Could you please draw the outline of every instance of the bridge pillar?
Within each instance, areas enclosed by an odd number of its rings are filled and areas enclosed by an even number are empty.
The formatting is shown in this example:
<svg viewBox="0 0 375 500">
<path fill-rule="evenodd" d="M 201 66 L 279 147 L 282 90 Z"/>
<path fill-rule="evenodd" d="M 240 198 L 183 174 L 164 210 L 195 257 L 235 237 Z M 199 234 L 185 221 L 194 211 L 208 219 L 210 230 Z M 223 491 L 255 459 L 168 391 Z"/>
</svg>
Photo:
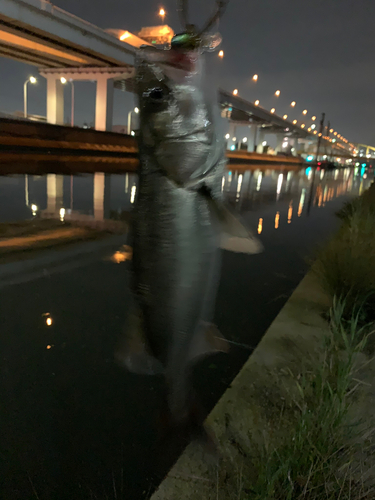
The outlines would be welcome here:
<svg viewBox="0 0 375 500">
<path fill-rule="evenodd" d="M 58 80 L 55 75 L 49 75 L 47 78 L 47 122 L 53 124 L 64 125 L 64 88 L 59 78 Z"/>
<path fill-rule="evenodd" d="M 114 83 L 113 79 L 107 77 L 107 75 L 98 75 L 96 87 L 96 97 L 95 120 L 95 129 L 105 131 L 111 131 L 113 124 L 113 99 Z"/>
<path fill-rule="evenodd" d="M 262 143 L 264 142 L 265 138 L 265 132 L 262 126 L 260 126 L 258 127 L 257 142 L 257 147 L 256 152 L 261 153 L 263 153 L 263 147 Z"/>
<path fill-rule="evenodd" d="M 255 124 L 251 124 L 253 125 L 249 125 L 249 131 L 247 144 L 247 148 L 248 152 L 254 152 L 255 146 L 256 146 L 257 136 L 258 126 Z"/>
<path fill-rule="evenodd" d="M 111 131 L 113 124 L 113 104 L 114 80 L 105 75 L 98 75 L 96 86 L 95 130 Z M 96 172 L 94 176 L 93 203 L 95 220 L 103 220 L 109 217 L 110 206 L 109 202 L 110 196 L 110 178 L 109 174 L 100 173 Z"/>
<path fill-rule="evenodd" d="M 277 134 L 276 136 L 277 140 L 277 144 L 275 150 L 276 154 L 277 154 L 282 151 L 282 146 L 284 142 L 284 140 L 285 134 Z"/>
</svg>

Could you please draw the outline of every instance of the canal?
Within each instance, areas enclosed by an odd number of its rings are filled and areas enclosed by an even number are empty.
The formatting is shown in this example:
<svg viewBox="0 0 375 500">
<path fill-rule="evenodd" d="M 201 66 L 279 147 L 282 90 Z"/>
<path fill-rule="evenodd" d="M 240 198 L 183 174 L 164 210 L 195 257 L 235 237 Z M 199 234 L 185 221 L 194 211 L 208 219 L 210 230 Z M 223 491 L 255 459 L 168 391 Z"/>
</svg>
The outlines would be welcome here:
<svg viewBox="0 0 375 500">
<path fill-rule="evenodd" d="M 1 476 L 3 497 L 8 500 L 29 498 L 48 499 L 147 499 L 187 443 L 173 435 L 162 447 L 158 445 L 158 417 L 164 381 L 159 377 L 140 376 L 128 373 L 114 363 L 115 344 L 124 327 L 129 301 L 129 259 L 124 247 L 128 242 L 128 235 L 117 231 L 97 241 L 83 241 L 63 247 L 49 249 L 0 263 L 1 373 L 0 389 L 2 442 L 1 447 Z M 373 179 L 373 173 L 346 169 L 330 171 L 291 170 L 286 166 L 279 167 L 253 166 L 247 170 L 233 164 L 223 177 L 222 188 L 228 203 L 264 244 L 264 252 L 257 255 L 246 255 L 223 252 L 222 276 L 217 299 L 215 323 L 231 344 L 230 354 L 216 354 L 197 366 L 194 383 L 208 413 L 236 375 L 306 272 L 315 252 L 339 225 L 335 213 L 346 201 L 362 192 Z M 11 222 L 52 218 L 105 228 L 107 223 L 129 220 L 137 189 L 137 175 L 125 172 L 121 175 L 47 176 L 0 177 L 0 228 Z"/>
</svg>

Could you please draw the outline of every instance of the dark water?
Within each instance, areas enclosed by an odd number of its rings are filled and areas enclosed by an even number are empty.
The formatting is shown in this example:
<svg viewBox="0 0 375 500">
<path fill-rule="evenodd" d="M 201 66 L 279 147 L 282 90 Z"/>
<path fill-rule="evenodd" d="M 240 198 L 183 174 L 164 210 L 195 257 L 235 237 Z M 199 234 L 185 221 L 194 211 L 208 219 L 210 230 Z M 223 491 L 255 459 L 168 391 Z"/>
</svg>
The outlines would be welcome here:
<svg viewBox="0 0 375 500">
<path fill-rule="evenodd" d="M 185 445 L 173 439 L 163 447 L 157 446 L 157 426 L 163 383 L 161 378 L 136 376 L 117 367 L 113 360 L 114 344 L 124 325 L 129 300 L 128 277 L 129 263 L 119 258 L 110 259 L 127 239 L 127 234 L 114 236 L 102 241 L 82 243 L 65 249 L 47 251 L 22 262 L 0 265 L 1 434 L 1 497 L 8 499 L 141 499 L 151 493 Z M 230 170 L 223 180 L 223 189 L 229 203 L 264 244 L 264 253 L 257 255 L 245 255 L 223 252 L 222 278 L 218 295 L 215 320 L 220 330 L 233 343 L 230 354 L 213 356 L 197 367 L 195 383 L 208 412 L 237 373 L 283 305 L 308 269 L 308 260 L 339 224 L 334 214 L 345 201 L 363 191 L 374 177 L 369 173 L 346 170 L 316 173 L 314 186 L 312 190 L 312 171 L 292 172 L 286 168 L 276 170 L 263 168 L 244 171 Z M 111 175 L 73 177 L 51 176 L 44 177 L 24 176 L 0 178 L 0 222 L 18 221 L 38 217 L 51 217 L 88 222 L 126 218 L 132 206 L 137 187 L 135 174 Z"/>
</svg>

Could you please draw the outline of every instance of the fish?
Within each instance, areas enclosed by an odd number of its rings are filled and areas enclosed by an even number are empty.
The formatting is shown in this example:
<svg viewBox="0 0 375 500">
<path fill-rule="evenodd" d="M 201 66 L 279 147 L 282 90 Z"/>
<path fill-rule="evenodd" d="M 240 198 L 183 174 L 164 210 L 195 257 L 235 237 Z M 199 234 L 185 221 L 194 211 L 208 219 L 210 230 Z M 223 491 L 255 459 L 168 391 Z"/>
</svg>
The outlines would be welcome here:
<svg viewBox="0 0 375 500">
<path fill-rule="evenodd" d="M 150 47 L 140 49 L 136 62 L 136 85 L 140 122 L 138 139 L 140 161 L 139 180 L 132 222 L 133 244 L 132 275 L 133 305 L 126 327 L 126 335 L 118 354 L 118 360 L 132 372 L 144 374 L 165 374 L 168 389 L 167 402 L 172 422 L 188 421 L 195 396 L 191 384 L 192 369 L 199 359 L 216 352 L 228 352 L 228 344 L 213 322 L 216 294 L 220 278 L 221 258 L 221 247 L 231 251 L 257 253 L 262 250 L 261 245 L 223 204 L 221 185 L 226 164 L 223 139 L 217 128 L 218 112 L 215 93 L 204 85 L 204 60 L 200 50 L 160 50 Z M 237 242 L 241 241 L 240 250 L 235 249 Z"/>
</svg>

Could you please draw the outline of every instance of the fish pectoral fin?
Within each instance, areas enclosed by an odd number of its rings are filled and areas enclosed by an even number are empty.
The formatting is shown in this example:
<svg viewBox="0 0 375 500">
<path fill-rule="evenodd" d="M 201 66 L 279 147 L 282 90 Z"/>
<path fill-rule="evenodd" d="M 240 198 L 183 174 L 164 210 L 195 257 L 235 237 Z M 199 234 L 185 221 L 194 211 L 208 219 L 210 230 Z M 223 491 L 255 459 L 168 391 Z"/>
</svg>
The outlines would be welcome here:
<svg viewBox="0 0 375 500">
<path fill-rule="evenodd" d="M 195 359 L 201 357 L 217 352 L 229 352 L 229 345 L 216 326 L 211 323 L 202 322 L 197 330 L 190 347 L 189 360 Z"/>
<path fill-rule="evenodd" d="M 210 205 L 211 209 L 216 215 L 222 232 L 221 237 L 220 248 L 229 251 L 240 253 L 254 254 L 261 253 L 264 249 L 262 244 L 259 239 L 252 234 L 241 222 L 241 221 L 226 208 L 222 202 L 210 198 Z"/>
<path fill-rule="evenodd" d="M 263 250 L 263 246 L 260 241 L 256 238 L 251 236 L 243 237 L 239 237 L 226 233 L 222 233 L 220 243 L 220 247 L 221 249 L 237 253 L 254 254 L 261 253 Z"/>
<path fill-rule="evenodd" d="M 121 338 L 115 351 L 115 359 L 119 365 L 124 367 L 133 373 L 148 375 L 152 375 L 164 373 L 164 368 L 161 362 L 150 354 L 145 336 L 143 332 L 141 316 L 137 314 L 131 314 L 125 327 Z"/>
</svg>

